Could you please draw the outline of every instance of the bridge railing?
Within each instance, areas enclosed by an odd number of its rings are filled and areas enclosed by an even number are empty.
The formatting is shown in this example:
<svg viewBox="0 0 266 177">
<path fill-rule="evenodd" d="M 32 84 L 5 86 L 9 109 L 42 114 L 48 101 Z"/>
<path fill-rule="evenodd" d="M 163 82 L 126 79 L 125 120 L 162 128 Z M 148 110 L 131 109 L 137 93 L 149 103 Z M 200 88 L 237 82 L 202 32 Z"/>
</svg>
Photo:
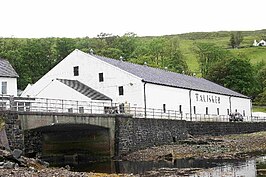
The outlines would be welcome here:
<svg viewBox="0 0 266 177">
<path fill-rule="evenodd" d="M 3 96 L 3 94 L 0 98 L 0 110 L 11 110 L 21 112 L 49 112 L 66 113 L 89 114 L 129 114 L 136 118 L 143 118 L 166 119 L 171 119 L 191 121 L 206 121 L 229 122 L 229 115 L 199 114 L 195 114 L 183 113 L 176 110 L 167 110 L 151 108 L 135 107 L 130 106 L 130 104 L 120 104 L 114 103 L 110 101 L 82 101 L 66 100 L 58 99 L 36 98 L 27 98 L 17 97 Z M 266 122 L 266 117 L 244 117 L 244 121 L 257 122 Z"/>
</svg>

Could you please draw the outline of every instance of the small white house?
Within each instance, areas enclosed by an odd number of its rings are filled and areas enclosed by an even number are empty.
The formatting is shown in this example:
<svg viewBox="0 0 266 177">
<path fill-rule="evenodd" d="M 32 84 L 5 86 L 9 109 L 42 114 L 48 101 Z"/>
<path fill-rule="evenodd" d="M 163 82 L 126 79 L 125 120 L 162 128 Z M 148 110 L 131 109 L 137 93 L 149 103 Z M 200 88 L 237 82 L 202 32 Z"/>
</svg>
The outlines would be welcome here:
<svg viewBox="0 0 266 177">
<path fill-rule="evenodd" d="M 266 46 L 266 41 L 262 40 L 259 42 L 258 43 L 255 39 L 253 45 L 254 46 Z"/>
<path fill-rule="evenodd" d="M 202 78 L 193 77 L 143 65 L 134 64 L 129 62 L 107 58 L 91 54 L 85 53 L 76 49 L 52 69 L 33 85 L 22 93 L 22 96 L 27 96 L 35 98 L 49 98 L 84 101 L 92 99 L 83 93 L 93 90 L 98 93 L 92 93 L 91 96 L 98 95 L 98 100 L 105 101 L 109 99 L 114 103 L 122 104 L 136 109 L 143 110 L 143 114 L 153 114 L 161 110 L 162 117 L 170 112 L 180 114 L 182 113 L 183 117 L 194 117 L 198 115 L 213 115 L 226 116 L 235 111 L 239 112 L 245 116 L 251 116 L 251 100 L 246 96 L 221 86 Z"/>
<path fill-rule="evenodd" d="M 5 95 L 10 95 L 17 96 L 17 78 L 19 77 L 15 70 L 14 69 L 8 61 L 4 59 L 0 58 L 0 93 L 2 96 Z"/>
</svg>

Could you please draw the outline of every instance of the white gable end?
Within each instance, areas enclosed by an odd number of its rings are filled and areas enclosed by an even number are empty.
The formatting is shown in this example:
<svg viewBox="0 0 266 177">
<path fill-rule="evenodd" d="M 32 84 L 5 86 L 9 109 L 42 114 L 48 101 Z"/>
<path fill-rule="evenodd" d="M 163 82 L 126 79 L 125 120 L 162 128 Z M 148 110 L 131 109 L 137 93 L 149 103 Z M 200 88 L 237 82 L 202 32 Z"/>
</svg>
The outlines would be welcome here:
<svg viewBox="0 0 266 177">
<path fill-rule="evenodd" d="M 143 92 L 140 92 L 143 88 L 141 79 L 136 76 L 110 64 L 100 60 L 89 54 L 83 52 L 76 49 L 46 74 L 39 80 L 30 88 L 25 92 L 21 96 L 41 97 L 39 96 L 45 97 L 45 94 L 40 94 L 44 88 L 49 86 L 54 79 L 64 79 L 77 80 L 102 93 L 112 98 L 114 102 L 131 102 L 135 103 L 140 106 L 140 101 L 136 101 L 137 99 L 143 102 Z M 125 94 L 124 96 L 119 96 L 118 89 L 119 91 L 119 87 L 123 87 Z M 75 77 L 74 72 L 74 67 L 78 67 L 78 73 Z M 99 82 L 99 74 L 101 73 L 103 77 L 103 82 Z"/>
</svg>

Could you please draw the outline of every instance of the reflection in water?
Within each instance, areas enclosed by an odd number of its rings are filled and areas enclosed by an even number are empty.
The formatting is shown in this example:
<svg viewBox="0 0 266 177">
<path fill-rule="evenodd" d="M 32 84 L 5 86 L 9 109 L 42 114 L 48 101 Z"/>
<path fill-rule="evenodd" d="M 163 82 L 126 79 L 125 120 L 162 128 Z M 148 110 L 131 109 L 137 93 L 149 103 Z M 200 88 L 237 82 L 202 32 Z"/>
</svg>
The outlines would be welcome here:
<svg viewBox="0 0 266 177">
<path fill-rule="evenodd" d="M 58 163 L 58 160 L 55 165 L 50 161 L 52 165 L 62 166 L 66 165 L 70 165 L 73 171 L 90 171 L 94 172 L 115 173 L 130 173 L 144 175 L 151 171 L 156 171 L 162 168 L 177 169 L 198 168 L 202 168 L 194 174 L 190 174 L 190 177 L 218 177 L 222 176 L 233 177 L 237 176 L 248 177 L 256 177 L 257 172 L 256 167 L 256 161 L 260 161 L 261 166 L 265 166 L 266 160 L 266 155 L 256 159 L 255 158 L 247 160 L 227 160 L 217 159 L 213 160 L 207 159 L 180 159 L 172 161 L 150 161 L 146 162 L 140 161 L 139 162 L 133 161 L 108 161 L 93 163 L 81 162 L 79 161 L 71 164 L 69 161 L 66 163 Z"/>
<path fill-rule="evenodd" d="M 256 177 L 256 164 L 255 160 L 248 160 L 244 162 L 234 163 L 228 163 L 219 165 L 216 167 L 205 169 L 198 172 L 195 174 L 189 176 L 192 177 L 196 177 L 200 176 L 205 177 L 219 177 L 223 176 L 230 177 L 239 177 L 237 176 L 246 177 Z"/>
</svg>

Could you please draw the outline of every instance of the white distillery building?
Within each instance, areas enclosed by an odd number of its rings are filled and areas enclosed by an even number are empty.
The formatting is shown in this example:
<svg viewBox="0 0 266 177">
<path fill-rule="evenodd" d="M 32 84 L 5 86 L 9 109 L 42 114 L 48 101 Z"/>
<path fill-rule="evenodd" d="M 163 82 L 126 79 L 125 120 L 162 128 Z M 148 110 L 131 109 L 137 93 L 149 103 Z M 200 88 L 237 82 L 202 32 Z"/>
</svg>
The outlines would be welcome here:
<svg viewBox="0 0 266 177">
<path fill-rule="evenodd" d="M 251 116 L 251 100 L 246 96 L 216 84 L 205 79 L 189 76 L 147 66 L 135 64 L 128 62 L 103 57 L 92 54 L 85 53 L 76 49 L 52 69 L 33 85 L 25 90 L 21 95 L 36 98 L 46 98 L 85 101 L 90 101 L 94 100 L 101 101 L 110 101 L 113 103 L 117 103 L 136 108 L 143 108 L 145 114 L 150 114 L 156 112 L 155 109 L 162 110 L 161 116 L 167 115 L 171 111 L 180 114 L 184 117 L 194 117 L 198 115 L 212 115 L 227 116 L 231 112 L 240 112 L 244 117 Z M 96 95 L 96 98 L 92 98 Z"/>
</svg>

